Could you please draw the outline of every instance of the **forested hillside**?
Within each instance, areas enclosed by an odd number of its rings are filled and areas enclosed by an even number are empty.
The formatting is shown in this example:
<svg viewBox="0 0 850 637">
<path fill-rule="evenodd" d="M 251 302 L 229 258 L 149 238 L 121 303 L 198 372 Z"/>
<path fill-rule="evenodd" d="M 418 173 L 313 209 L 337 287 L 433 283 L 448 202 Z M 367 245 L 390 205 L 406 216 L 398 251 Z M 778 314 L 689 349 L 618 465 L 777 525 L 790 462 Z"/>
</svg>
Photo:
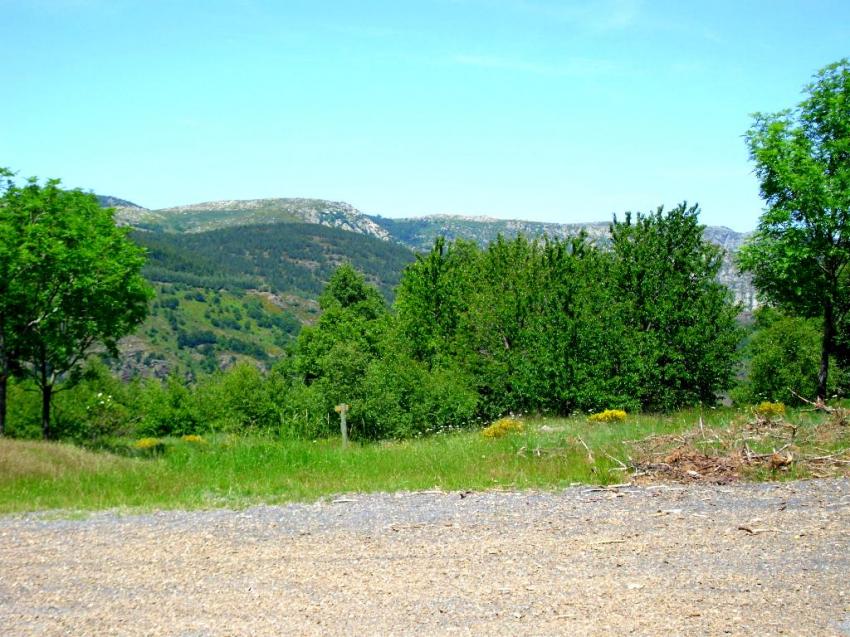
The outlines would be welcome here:
<svg viewBox="0 0 850 637">
<path fill-rule="evenodd" d="M 389 299 L 404 266 L 415 258 L 410 250 L 396 244 L 379 240 L 372 237 L 314 224 L 302 223 L 284 223 L 225 228 L 205 232 L 180 234 L 134 232 L 133 239 L 148 249 L 150 258 L 145 272 L 152 281 L 182 283 L 198 287 L 237 289 L 262 289 L 277 294 L 292 294 L 312 299 L 317 298 L 332 271 L 343 262 L 349 261 Z"/>
<path fill-rule="evenodd" d="M 302 324 L 314 321 L 319 309 L 316 300 L 335 267 L 348 261 L 365 274 L 389 302 L 405 265 L 413 260 L 413 253 L 405 247 L 360 234 L 309 223 L 285 223 L 226 228 L 188 234 L 134 231 L 130 237 L 148 250 L 148 262 L 143 272 L 158 292 L 149 317 L 135 335 L 124 340 L 121 372 L 124 377 L 140 374 L 164 376 L 175 369 L 194 374 L 211 371 L 245 360 L 266 367 L 283 352 Z"/>
</svg>

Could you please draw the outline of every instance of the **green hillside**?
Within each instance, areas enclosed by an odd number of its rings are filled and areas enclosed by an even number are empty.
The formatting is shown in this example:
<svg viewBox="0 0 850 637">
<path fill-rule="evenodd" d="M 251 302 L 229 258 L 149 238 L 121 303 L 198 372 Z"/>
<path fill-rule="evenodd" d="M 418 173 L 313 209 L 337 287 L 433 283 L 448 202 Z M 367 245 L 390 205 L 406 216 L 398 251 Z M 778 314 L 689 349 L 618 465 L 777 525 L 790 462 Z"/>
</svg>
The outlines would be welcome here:
<svg viewBox="0 0 850 637">
<path fill-rule="evenodd" d="M 299 330 L 303 320 L 318 312 L 307 300 L 301 308 L 297 304 L 281 305 L 270 295 L 239 290 L 213 289 L 177 284 L 154 283 L 156 296 L 147 319 L 134 335 L 123 340 L 119 374 L 124 378 L 153 375 L 163 377 L 173 372 L 195 376 L 228 367 L 242 359 L 267 368 L 282 352 Z"/>
<path fill-rule="evenodd" d="M 349 261 L 389 298 L 404 266 L 414 259 L 412 251 L 400 245 L 360 234 L 309 223 L 280 223 L 239 227 L 187 234 L 134 232 L 132 238 L 149 250 L 149 262 L 145 272 L 151 280 L 204 287 L 246 290 L 262 289 L 278 294 L 293 294 L 309 298 L 317 298 L 332 271 L 341 263 Z"/>
<path fill-rule="evenodd" d="M 113 197 L 101 197 L 103 204 L 115 206 L 119 223 L 159 233 L 201 233 L 212 230 L 257 225 L 304 223 L 335 228 L 396 243 L 416 251 L 428 251 L 438 236 L 445 236 L 448 240 L 467 239 L 484 246 L 500 235 L 511 237 L 521 234 L 532 237 L 545 235 L 560 238 L 574 236 L 583 231 L 600 244 L 608 244 L 610 220 L 569 224 L 497 219 L 488 217 L 455 215 L 437 215 L 409 218 L 389 218 L 367 215 L 345 202 L 300 198 L 288 198 L 214 201 L 154 210 L 149 210 L 130 202 Z M 732 290 L 735 298 L 748 311 L 755 308 L 755 293 L 750 276 L 741 276 L 734 263 L 734 255 L 749 235 L 723 227 L 710 226 L 705 229 L 705 238 L 723 248 L 727 252 L 719 279 Z M 316 295 L 313 290 L 304 290 L 309 294 Z"/>
<path fill-rule="evenodd" d="M 292 223 L 238 227 L 188 234 L 134 231 L 130 237 L 148 250 L 148 263 L 143 271 L 158 292 L 149 317 L 135 335 L 122 341 L 121 376 L 129 377 L 140 374 L 162 376 L 174 370 L 195 374 L 212 371 L 245 359 L 267 367 L 282 352 L 304 323 L 313 322 L 318 312 L 317 297 L 334 268 L 348 260 L 382 291 L 388 301 L 405 265 L 414 259 L 412 251 L 399 245 L 364 235 L 314 224 Z"/>
</svg>

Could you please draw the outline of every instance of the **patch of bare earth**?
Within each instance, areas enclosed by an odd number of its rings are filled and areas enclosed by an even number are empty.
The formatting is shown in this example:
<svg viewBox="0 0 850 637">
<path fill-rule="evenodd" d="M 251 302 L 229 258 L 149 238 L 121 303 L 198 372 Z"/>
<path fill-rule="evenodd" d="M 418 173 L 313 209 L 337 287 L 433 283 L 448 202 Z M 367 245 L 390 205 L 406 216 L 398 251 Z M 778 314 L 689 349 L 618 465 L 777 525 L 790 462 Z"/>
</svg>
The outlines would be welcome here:
<svg viewBox="0 0 850 637">
<path fill-rule="evenodd" d="M 313 504 L 255 508 L 244 511 L 168 512 L 137 516 L 100 513 L 83 520 L 56 520 L 43 515 L 0 518 L 0 628 L 9 635 L 492 635 L 850 635 L 850 480 L 833 479 L 789 483 L 595 488 L 574 488 L 562 493 L 424 493 L 355 495 Z"/>
</svg>

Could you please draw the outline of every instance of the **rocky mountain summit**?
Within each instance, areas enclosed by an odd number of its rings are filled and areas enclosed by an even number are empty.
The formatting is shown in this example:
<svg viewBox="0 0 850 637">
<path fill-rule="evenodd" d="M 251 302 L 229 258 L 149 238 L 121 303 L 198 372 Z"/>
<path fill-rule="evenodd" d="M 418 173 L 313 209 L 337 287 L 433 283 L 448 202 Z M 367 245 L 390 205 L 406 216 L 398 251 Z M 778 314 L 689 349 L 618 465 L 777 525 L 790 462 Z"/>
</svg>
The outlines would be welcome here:
<svg viewBox="0 0 850 637">
<path fill-rule="evenodd" d="M 374 222 L 347 203 L 314 199 L 294 198 L 278 198 L 272 199 L 230 200 L 206 202 L 154 210 L 138 208 L 117 207 L 117 220 L 121 223 L 146 230 L 187 233 L 196 233 L 236 226 L 248 226 L 275 223 L 311 223 L 340 229 L 388 240 L 388 233 Z"/>
<path fill-rule="evenodd" d="M 112 207 L 118 209 L 131 209 L 145 210 L 144 208 L 132 202 L 112 196 L 104 195 L 96 195 L 99 204 L 103 207 Z"/>
</svg>

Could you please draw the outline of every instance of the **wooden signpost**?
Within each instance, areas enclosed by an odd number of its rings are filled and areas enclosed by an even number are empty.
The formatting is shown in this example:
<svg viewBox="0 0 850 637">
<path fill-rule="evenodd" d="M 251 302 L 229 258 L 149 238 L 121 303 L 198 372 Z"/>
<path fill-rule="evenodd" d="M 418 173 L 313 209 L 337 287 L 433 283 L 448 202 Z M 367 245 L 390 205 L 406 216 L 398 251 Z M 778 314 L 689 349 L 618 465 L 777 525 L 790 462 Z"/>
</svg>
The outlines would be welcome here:
<svg viewBox="0 0 850 637">
<path fill-rule="evenodd" d="M 341 431 L 343 448 L 348 446 L 348 432 L 346 419 L 346 415 L 349 408 L 348 404 L 342 403 L 335 407 L 335 411 L 340 414 L 340 425 Z"/>
</svg>

